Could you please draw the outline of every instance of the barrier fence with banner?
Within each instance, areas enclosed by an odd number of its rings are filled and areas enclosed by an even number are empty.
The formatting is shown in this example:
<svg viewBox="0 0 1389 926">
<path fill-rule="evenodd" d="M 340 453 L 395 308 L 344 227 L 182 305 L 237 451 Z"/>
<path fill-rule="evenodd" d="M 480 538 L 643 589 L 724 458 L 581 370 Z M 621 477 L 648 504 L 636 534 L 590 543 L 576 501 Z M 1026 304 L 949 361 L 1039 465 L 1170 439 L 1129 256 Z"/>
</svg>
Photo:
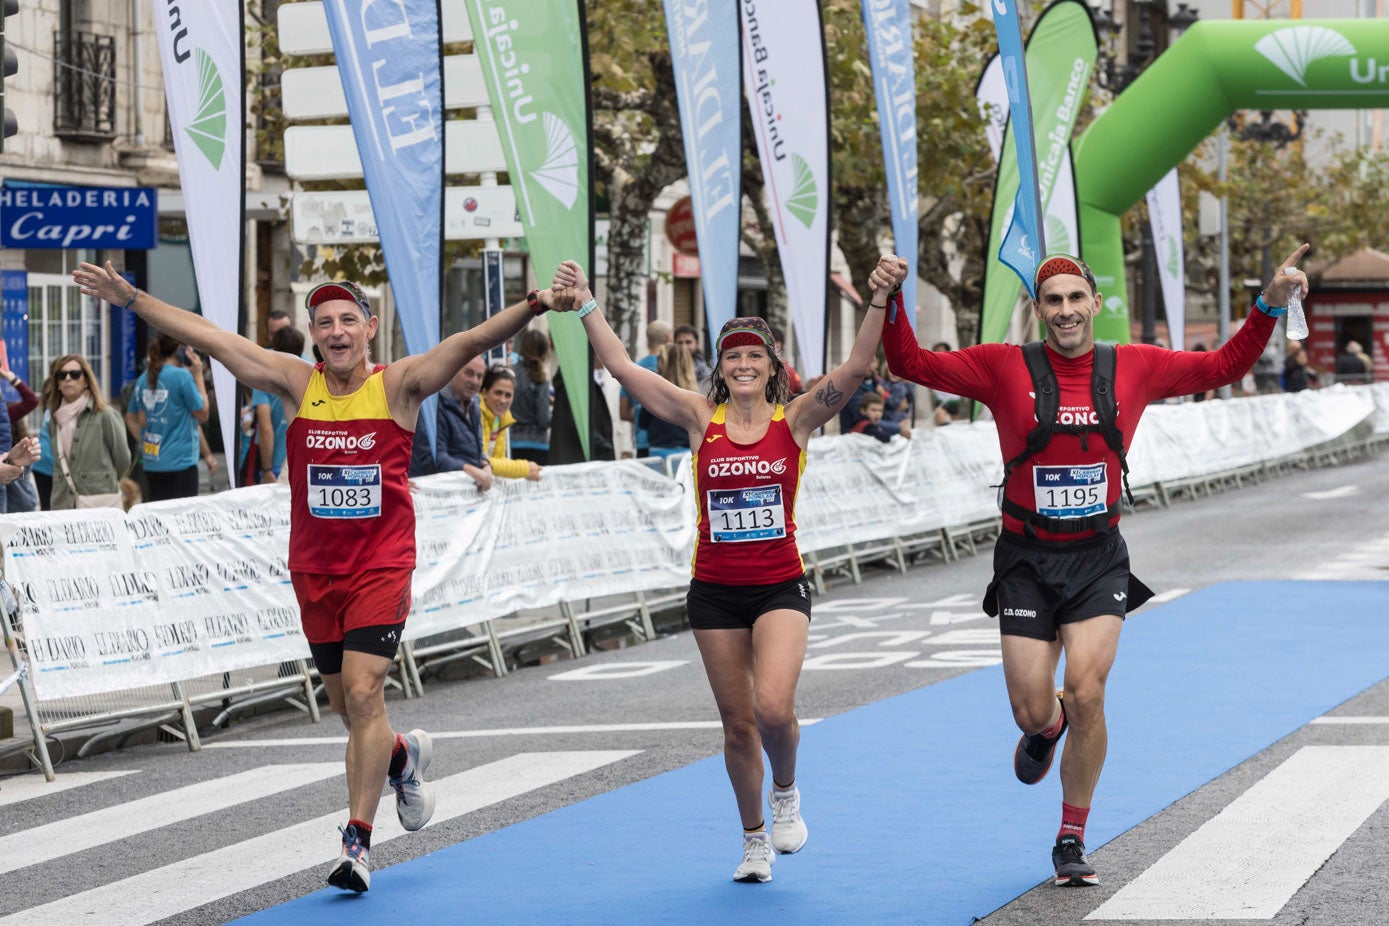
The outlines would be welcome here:
<svg viewBox="0 0 1389 926">
<path fill-rule="evenodd" d="M 287 568 L 289 492 L 285 486 L 253 486 L 222 493 L 138 506 L 127 514 L 113 508 L 0 516 L 6 581 L 18 599 L 4 626 L 14 671 L 28 667 L 29 679 L 11 678 L 49 712 L 33 733 L 40 753 L 44 735 L 99 720 L 150 715 L 198 748 L 190 707 L 268 691 L 317 718 L 316 693 Z M 687 456 L 663 473 L 639 461 L 547 467 L 542 481 L 499 480 L 484 494 L 462 473 L 415 479 L 418 560 L 403 659 L 413 664 L 415 642 L 465 631 L 463 643 L 489 646 L 493 671 L 505 672 L 493 620 L 526 609 L 559 606 L 574 655 L 584 650 L 572 603 L 610 596 L 636 595 L 648 639 L 652 635 L 644 594 L 685 586 L 695 539 L 693 485 Z M 998 528 L 994 488 L 1002 469 L 993 422 L 958 423 L 883 444 L 857 434 L 812 440 L 796 513 L 799 546 L 823 589 L 823 570 L 846 561 L 856 582 L 858 562 L 879 558 L 905 569 L 907 553 L 932 548 L 949 560 L 961 535 L 973 550 L 972 531 Z M 1389 384 L 1149 408 L 1129 454 L 1134 489 L 1160 505 L 1174 492 L 1260 474 L 1285 464 L 1330 462 L 1389 444 Z"/>
</svg>

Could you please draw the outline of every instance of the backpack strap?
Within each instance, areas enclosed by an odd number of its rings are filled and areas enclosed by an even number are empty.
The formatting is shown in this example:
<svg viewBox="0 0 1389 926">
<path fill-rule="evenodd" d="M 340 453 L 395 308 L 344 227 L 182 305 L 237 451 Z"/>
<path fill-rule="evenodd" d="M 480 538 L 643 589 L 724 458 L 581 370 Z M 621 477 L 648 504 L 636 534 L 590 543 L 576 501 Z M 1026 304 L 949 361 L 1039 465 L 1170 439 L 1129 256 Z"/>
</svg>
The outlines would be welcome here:
<svg viewBox="0 0 1389 926">
<path fill-rule="evenodd" d="M 1012 474 L 1025 460 L 1039 453 L 1048 446 L 1055 428 L 1055 423 L 1059 408 L 1059 389 L 1054 371 L 1046 354 L 1044 342 L 1034 341 L 1023 345 L 1022 350 L 1033 386 L 1034 412 L 1037 424 L 1029 434 L 1023 451 L 1005 464 L 1004 476 L 1000 485 L 1000 500 L 1003 495 L 1003 490 Z"/>
<path fill-rule="evenodd" d="M 1094 346 L 1091 387 L 1093 404 L 1099 423 L 1099 429 L 1106 443 L 1116 454 L 1120 462 L 1124 491 L 1129 503 L 1134 504 L 1128 478 L 1129 473 L 1122 433 L 1117 425 L 1117 400 L 1115 394 L 1115 386 L 1117 349 L 1111 344 L 1096 342 Z"/>
<path fill-rule="evenodd" d="M 1117 403 L 1114 390 L 1117 352 L 1113 345 L 1095 343 L 1091 387 L 1093 405 L 1099 424 L 1097 428 L 1086 426 L 1057 426 L 1056 420 L 1059 409 L 1059 387 L 1042 340 L 1023 344 L 1022 349 L 1033 386 L 1036 427 L 1029 433 L 1025 449 L 1006 464 L 998 495 L 1000 511 L 1021 521 L 1028 536 L 1035 537 L 1037 528 L 1064 534 L 1106 530 L 1121 508 L 1117 503 L 1107 508 L 1105 512 L 1082 518 L 1061 519 L 1043 516 L 1006 498 L 1005 491 L 1009 478 L 1022 463 L 1044 450 L 1057 430 L 1078 434 L 1084 447 L 1085 434 L 1093 430 L 1099 430 L 1106 443 L 1117 455 L 1121 466 L 1124 491 L 1131 505 L 1133 500 L 1128 481 L 1128 469 L 1122 434 L 1117 425 Z"/>
</svg>

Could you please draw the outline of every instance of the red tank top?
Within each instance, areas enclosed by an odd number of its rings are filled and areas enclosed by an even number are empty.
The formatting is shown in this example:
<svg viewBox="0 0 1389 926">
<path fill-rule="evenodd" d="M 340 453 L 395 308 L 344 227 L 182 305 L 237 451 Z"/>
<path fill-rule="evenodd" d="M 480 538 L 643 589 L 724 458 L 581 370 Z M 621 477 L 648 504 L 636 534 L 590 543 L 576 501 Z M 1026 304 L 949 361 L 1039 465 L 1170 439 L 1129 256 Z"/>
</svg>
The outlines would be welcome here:
<svg viewBox="0 0 1389 926">
<path fill-rule="evenodd" d="M 794 508 L 806 452 L 797 444 L 786 421 L 783 406 L 777 405 L 765 435 L 753 444 L 737 444 L 728 437 L 725 426 L 726 405 L 718 405 L 701 441 L 691 456 L 698 510 L 698 536 L 693 564 L 694 579 L 729 585 L 762 585 L 788 581 L 803 576 L 805 569 L 795 541 Z"/>
<path fill-rule="evenodd" d="M 407 476 L 414 434 L 392 420 L 383 383 L 384 365 L 377 365 L 360 389 L 346 396 L 330 395 L 320 364 L 316 366 L 286 439 L 291 496 L 290 571 L 337 575 L 378 568 L 414 568 L 416 560 L 414 531 L 415 517 Z"/>
</svg>

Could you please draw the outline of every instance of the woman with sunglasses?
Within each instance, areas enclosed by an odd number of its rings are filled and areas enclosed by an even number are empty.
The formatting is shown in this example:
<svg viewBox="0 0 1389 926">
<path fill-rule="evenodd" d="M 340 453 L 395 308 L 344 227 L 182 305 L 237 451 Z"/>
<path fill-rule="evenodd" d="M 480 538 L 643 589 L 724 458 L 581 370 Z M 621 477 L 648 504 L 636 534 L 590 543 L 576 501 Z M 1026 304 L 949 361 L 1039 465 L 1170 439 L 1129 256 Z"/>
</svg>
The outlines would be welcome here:
<svg viewBox="0 0 1389 926">
<path fill-rule="evenodd" d="M 59 357 L 52 363 L 50 376 L 58 387 L 51 394 L 47 405 L 49 437 L 55 460 L 50 504 L 53 511 L 98 506 L 120 507 L 120 480 L 130 466 L 131 456 L 120 413 L 106 402 L 88 361 L 80 355 L 70 354 Z"/>
<path fill-rule="evenodd" d="M 636 401 L 656 417 L 686 430 L 693 453 L 698 538 L 686 608 L 722 722 L 725 760 L 743 827 L 743 854 L 732 878 L 742 882 L 770 882 L 774 854 L 798 852 L 808 839 L 796 781 L 799 726 L 795 711 L 795 693 L 806 649 L 810 614 L 809 587 L 795 539 L 794 507 L 810 434 L 832 419 L 870 369 L 882 329 L 888 295 L 906 275 L 906 262 L 884 257 L 869 276 L 871 303 L 847 361 L 821 379 L 814 391 L 790 400 L 785 362 L 777 354 L 771 328 L 760 318 L 734 318 L 720 330 L 707 394 L 688 391 L 634 362 L 597 307 L 581 267 L 568 260 L 559 266 L 552 286 L 557 310 L 577 309 L 596 354 Z M 773 815 L 770 838 L 762 805 L 763 751 L 770 761 L 773 783 L 769 797 Z"/>
</svg>

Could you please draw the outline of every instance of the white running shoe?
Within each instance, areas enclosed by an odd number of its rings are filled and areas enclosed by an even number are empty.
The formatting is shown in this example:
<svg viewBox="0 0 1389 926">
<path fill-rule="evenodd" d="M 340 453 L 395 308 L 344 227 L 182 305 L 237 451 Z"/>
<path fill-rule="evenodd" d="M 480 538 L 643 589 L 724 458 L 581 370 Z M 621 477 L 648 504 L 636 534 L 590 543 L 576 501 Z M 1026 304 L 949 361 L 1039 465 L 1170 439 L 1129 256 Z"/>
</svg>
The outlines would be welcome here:
<svg viewBox="0 0 1389 926">
<path fill-rule="evenodd" d="M 369 852 L 363 845 L 355 825 L 339 827 L 342 837 L 342 847 L 340 856 L 330 873 L 328 883 L 332 886 L 358 893 L 368 892 L 370 883 Z"/>
<path fill-rule="evenodd" d="M 798 788 L 793 786 L 789 791 L 782 791 L 774 787 L 769 794 L 769 800 L 773 813 L 771 829 L 771 841 L 777 852 L 784 854 L 794 853 L 802 849 L 808 838 L 808 829 L 800 814 L 800 797 Z"/>
<path fill-rule="evenodd" d="M 429 785 L 423 781 L 422 777 L 432 758 L 432 740 L 425 731 L 417 729 L 403 735 L 406 749 L 406 761 L 400 776 L 388 778 L 388 785 L 395 791 L 397 815 L 403 828 L 408 831 L 415 831 L 424 827 L 432 816 L 435 806 L 435 798 Z"/>
<path fill-rule="evenodd" d="M 737 882 L 756 883 L 764 883 L 772 880 L 772 866 L 774 862 L 774 855 L 766 830 L 753 833 L 743 833 L 743 860 L 734 872 L 733 880 Z"/>
</svg>

